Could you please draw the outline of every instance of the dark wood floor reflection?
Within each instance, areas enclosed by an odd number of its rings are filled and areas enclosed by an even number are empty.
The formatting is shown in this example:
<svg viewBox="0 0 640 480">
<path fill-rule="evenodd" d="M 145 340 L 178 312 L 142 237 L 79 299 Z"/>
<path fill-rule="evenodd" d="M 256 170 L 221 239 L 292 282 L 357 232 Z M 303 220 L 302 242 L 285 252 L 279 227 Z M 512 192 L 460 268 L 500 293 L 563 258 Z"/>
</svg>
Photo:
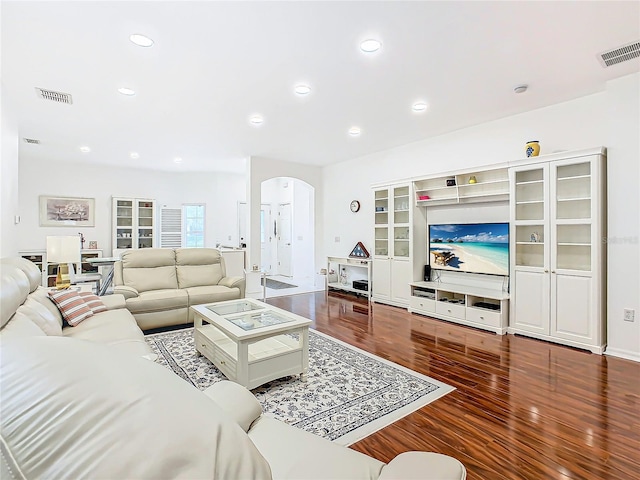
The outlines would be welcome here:
<svg viewBox="0 0 640 480">
<path fill-rule="evenodd" d="M 640 479 L 640 363 L 595 354 L 514 335 L 501 336 L 409 313 L 404 309 L 378 304 L 368 305 L 353 297 L 328 295 L 322 292 L 269 299 L 269 303 L 312 319 L 314 328 L 377 355 L 454 386 L 456 390 L 355 444 L 352 448 L 384 461 L 408 450 L 436 451 L 456 457 L 467 467 L 469 479 Z"/>
</svg>

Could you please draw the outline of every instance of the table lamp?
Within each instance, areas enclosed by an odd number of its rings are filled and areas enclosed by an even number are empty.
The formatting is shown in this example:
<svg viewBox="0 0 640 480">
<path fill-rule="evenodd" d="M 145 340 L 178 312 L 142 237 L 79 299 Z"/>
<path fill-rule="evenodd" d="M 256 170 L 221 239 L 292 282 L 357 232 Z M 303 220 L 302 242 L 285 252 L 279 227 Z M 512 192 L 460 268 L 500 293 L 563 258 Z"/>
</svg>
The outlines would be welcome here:
<svg viewBox="0 0 640 480">
<path fill-rule="evenodd" d="M 47 263 L 58 263 L 56 282 L 56 288 L 61 289 L 70 287 L 70 282 L 68 264 L 71 263 L 75 264 L 79 263 L 81 259 L 80 244 L 80 237 L 76 235 L 74 236 L 47 236 Z"/>
</svg>

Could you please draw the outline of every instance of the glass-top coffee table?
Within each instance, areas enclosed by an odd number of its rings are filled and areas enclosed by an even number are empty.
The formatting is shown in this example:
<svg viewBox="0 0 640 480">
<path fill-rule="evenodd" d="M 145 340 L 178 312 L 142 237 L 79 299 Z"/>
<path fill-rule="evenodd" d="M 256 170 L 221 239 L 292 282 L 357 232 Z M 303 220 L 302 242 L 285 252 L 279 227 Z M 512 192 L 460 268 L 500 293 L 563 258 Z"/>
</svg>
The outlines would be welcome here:
<svg viewBox="0 0 640 480">
<path fill-rule="evenodd" d="M 197 352 L 205 356 L 229 379 L 251 389 L 275 379 L 290 375 L 300 375 L 301 380 L 305 381 L 308 368 L 308 330 L 311 320 L 302 317 L 254 299 L 248 298 L 195 306 L 191 307 L 194 314 L 194 339 Z"/>
</svg>

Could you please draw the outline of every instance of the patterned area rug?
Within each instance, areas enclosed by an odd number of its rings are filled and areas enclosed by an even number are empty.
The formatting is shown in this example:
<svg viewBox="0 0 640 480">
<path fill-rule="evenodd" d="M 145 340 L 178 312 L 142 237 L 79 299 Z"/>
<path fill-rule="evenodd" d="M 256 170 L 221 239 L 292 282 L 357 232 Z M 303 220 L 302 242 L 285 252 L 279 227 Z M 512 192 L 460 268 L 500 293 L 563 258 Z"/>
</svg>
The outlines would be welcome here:
<svg viewBox="0 0 640 480">
<path fill-rule="evenodd" d="M 266 414 L 292 425 L 344 445 L 350 445 L 454 390 L 454 388 L 423 375 L 354 347 L 314 330 L 309 330 L 309 369 L 307 382 L 301 382 L 297 376 L 290 376 L 267 383 L 252 391 L 261 404 Z M 203 356 L 196 355 L 193 339 L 193 328 L 149 335 L 145 339 L 158 355 L 158 362 L 201 390 L 225 378 L 213 364 Z"/>
</svg>

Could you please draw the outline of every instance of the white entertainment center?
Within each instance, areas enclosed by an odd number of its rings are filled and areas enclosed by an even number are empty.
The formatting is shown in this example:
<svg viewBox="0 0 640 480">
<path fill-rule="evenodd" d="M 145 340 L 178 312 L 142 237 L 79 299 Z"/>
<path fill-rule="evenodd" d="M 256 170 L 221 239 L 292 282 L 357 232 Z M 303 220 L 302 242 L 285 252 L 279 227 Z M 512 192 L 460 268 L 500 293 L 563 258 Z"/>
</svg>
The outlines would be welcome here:
<svg viewBox="0 0 640 480">
<path fill-rule="evenodd" d="M 411 312 L 502 334 L 520 334 L 588 350 L 601 355 L 605 346 L 606 245 L 601 239 L 606 237 L 605 148 L 599 148 L 532 157 L 490 166 L 412 179 L 397 183 L 373 185 L 375 206 L 372 301 L 407 308 Z M 486 224 L 493 223 L 509 223 L 509 266 L 505 268 L 507 276 L 464 272 L 449 268 L 448 258 L 439 266 L 426 256 L 429 248 L 428 228 L 434 224 Z M 422 267 L 431 262 L 433 275 L 430 281 L 422 281 Z M 408 213 L 402 195 L 411 195 L 413 203 Z M 397 265 L 408 265 L 403 268 L 378 268 Z"/>
<path fill-rule="evenodd" d="M 429 282 L 420 281 L 410 283 L 412 296 L 410 300 L 409 311 L 495 332 L 501 335 L 507 333 L 509 294 L 499 289 L 478 287 L 453 283 Z"/>
</svg>

